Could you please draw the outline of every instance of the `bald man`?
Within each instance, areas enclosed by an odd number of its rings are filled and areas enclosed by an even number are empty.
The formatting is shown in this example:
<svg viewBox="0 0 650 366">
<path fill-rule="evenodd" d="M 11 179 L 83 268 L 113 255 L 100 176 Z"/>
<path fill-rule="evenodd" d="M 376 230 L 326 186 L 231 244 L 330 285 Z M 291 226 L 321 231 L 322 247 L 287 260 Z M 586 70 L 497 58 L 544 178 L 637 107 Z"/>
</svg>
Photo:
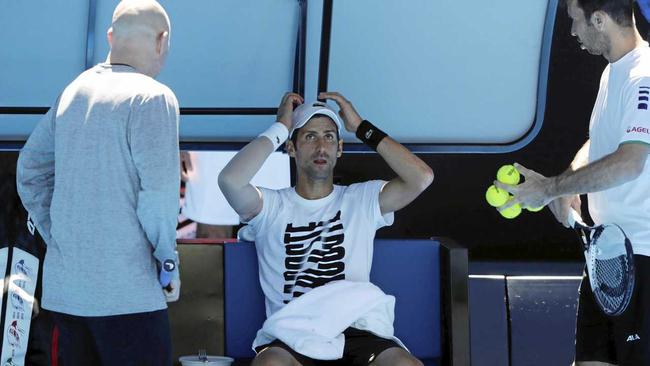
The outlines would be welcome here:
<svg viewBox="0 0 650 366">
<path fill-rule="evenodd" d="M 169 48 L 170 24 L 167 14 L 157 2 L 149 0 L 125 0 L 117 6 L 107 35 L 111 48 L 107 61 L 84 72 L 65 88 L 53 106 L 34 130 L 20 154 L 17 171 L 18 191 L 24 205 L 47 244 L 47 252 L 44 262 L 42 307 L 51 311 L 60 331 L 60 354 L 65 365 L 171 365 L 171 343 L 166 301 L 176 301 L 180 287 L 175 252 L 175 230 L 177 219 L 179 190 L 178 103 L 171 90 L 153 79 L 162 69 Z M 172 279 L 169 287 L 158 273 L 163 263 Z"/>
</svg>

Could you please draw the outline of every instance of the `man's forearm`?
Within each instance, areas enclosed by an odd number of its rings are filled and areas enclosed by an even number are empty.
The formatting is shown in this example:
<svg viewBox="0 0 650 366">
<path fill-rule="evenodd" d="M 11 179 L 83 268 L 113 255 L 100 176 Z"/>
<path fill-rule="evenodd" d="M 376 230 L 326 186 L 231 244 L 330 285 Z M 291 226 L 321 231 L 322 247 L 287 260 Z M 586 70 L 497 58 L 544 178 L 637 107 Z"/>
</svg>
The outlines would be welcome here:
<svg viewBox="0 0 650 366">
<path fill-rule="evenodd" d="M 433 179 L 433 172 L 429 166 L 398 142 L 387 136 L 380 143 L 377 147 L 377 151 L 391 168 L 404 183 L 407 187 L 411 188 L 415 191 L 421 192 L 428 187 Z"/>
<path fill-rule="evenodd" d="M 245 146 L 241 151 L 236 154 L 220 173 L 219 178 L 219 184 L 221 188 L 229 190 L 234 189 L 241 188 L 249 184 L 252 179 L 261 168 L 266 160 L 273 151 L 273 146 L 270 140 L 265 137 L 258 137 Z"/>
<path fill-rule="evenodd" d="M 251 180 L 260 169 L 270 154 L 274 151 L 274 147 L 271 141 L 266 137 L 258 137 L 247 145 L 238 153 L 233 158 L 221 172 L 218 180 L 219 186 L 226 199 L 232 208 L 246 221 L 250 219 L 259 213 L 262 207 L 262 201 L 260 193 L 255 187 L 250 184 Z"/>
<path fill-rule="evenodd" d="M 621 148 L 615 152 L 606 156 L 599 160 L 590 164 L 581 167 L 574 171 L 567 171 L 560 175 L 553 178 L 549 187 L 548 196 L 557 197 L 575 194 L 581 194 L 601 191 L 621 185 L 637 178 L 641 173 L 645 164 L 645 157 L 639 156 L 637 152 L 632 149 Z"/>
<path fill-rule="evenodd" d="M 268 129 L 237 153 L 220 173 L 218 179 L 218 183 L 221 190 L 231 207 L 246 221 L 256 216 L 261 210 L 263 206 L 263 200 L 260 191 L 249 183 L 261 168 L 271 153 L 287 140 L 292 123 L 293 107 L 303 102 L 302 97 L 294 93 L 286 93 L 283 98 L 278 109 L 277 122 L 271 125 Z"/>
<path fill-rule="evenodd" d="M 50 244 L 50 234 L 51 225 L 50 208 L 53 195 L 55 178 L 55 160 L 53 127 L 58 99 L 54 108 L 50 108 L 31 134 L 20 154 L 17 165 L 17 191 L 25 208 L 33 220 L 35 225 L 46 244 Z"/>
<path fill-rule="evenodd" d="M 46 244 L 50 244 L 50 231 L 51 227 L 50 208 L 53 195 L 54 185 L 54 174 L 53 163 L 48 171 L 42 171 L 37 173 L 38 168 L 24 161 L 31 160 L 26 157 L 27 153 L 21 153 L 17 171 L 17 191 L 24 207 L 31 217 L 38 231 Z M 39 165 L 44 166 L 47 164 L 40 164 Z"/>
</svg>

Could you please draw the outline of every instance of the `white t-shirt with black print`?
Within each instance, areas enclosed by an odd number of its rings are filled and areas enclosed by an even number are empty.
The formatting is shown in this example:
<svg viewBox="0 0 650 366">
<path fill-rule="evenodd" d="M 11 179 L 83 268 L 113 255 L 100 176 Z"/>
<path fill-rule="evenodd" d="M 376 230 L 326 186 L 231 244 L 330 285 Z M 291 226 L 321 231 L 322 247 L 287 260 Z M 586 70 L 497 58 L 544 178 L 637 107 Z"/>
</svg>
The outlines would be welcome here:
<svg viewBox="0 0 650 366">
<path fill-rule="evenodd" d="M 298 195 L 294 188 L 275 190 L 260 188 L 263 195 L 263 209 L 243 230 L 242 237 L 254 238 L 257 251 L 261 286 L 266 298 L 266 311 L 267 317 L 274 313 L 290 301 L 314 288 L 335 280 L 368 281 L 372 262 L 374 237 L 377 229 L 393 224 L 394 213 L 380 215 L 379 195 L 386 182 L 376 180 L 345 186 L 335 185 L 333 191 L 326 197 L 314 200 L 307 200 Z"/>
</svg>

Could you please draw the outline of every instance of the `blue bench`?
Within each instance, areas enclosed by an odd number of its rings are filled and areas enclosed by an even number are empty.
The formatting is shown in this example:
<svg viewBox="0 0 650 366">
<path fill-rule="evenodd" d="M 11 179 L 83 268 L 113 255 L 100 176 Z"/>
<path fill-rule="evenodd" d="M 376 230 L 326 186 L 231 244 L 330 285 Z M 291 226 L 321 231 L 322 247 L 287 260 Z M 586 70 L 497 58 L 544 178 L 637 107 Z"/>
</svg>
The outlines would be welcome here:
<svg viewBox="0 0 650 366">
<path fill-rule="evenodd" d="M 371 281 L 397 299 L 395 313 L 395 333 L 425 365 L 469 365 L 469 324 L 467 310 L 467 250 L 450 241 L 440 240 L 376 240 Z M 254 243 L 241 243 L 224 244 L 224 294 L 225 354 L 246 363 L 255 356 L 250 345 L 265 318 L 264 298 L 259 284 L 257 260 Z"/>
</svg>

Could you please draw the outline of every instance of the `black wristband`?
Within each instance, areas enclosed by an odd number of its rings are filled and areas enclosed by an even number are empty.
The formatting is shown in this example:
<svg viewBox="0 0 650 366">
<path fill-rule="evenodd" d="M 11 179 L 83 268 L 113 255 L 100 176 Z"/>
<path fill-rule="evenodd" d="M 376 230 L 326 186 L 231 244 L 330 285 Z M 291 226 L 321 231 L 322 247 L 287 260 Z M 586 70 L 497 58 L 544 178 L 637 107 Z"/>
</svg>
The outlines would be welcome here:
<svg viewBox="0 0 650 366">
<path fill-rule="evenodd" d="M 363 120 L 356 130 L 356 135 L 362 142 L 376 151 L 379 143 L 388 135 L 379 129 L 367 120 Z"/>
</svg>

